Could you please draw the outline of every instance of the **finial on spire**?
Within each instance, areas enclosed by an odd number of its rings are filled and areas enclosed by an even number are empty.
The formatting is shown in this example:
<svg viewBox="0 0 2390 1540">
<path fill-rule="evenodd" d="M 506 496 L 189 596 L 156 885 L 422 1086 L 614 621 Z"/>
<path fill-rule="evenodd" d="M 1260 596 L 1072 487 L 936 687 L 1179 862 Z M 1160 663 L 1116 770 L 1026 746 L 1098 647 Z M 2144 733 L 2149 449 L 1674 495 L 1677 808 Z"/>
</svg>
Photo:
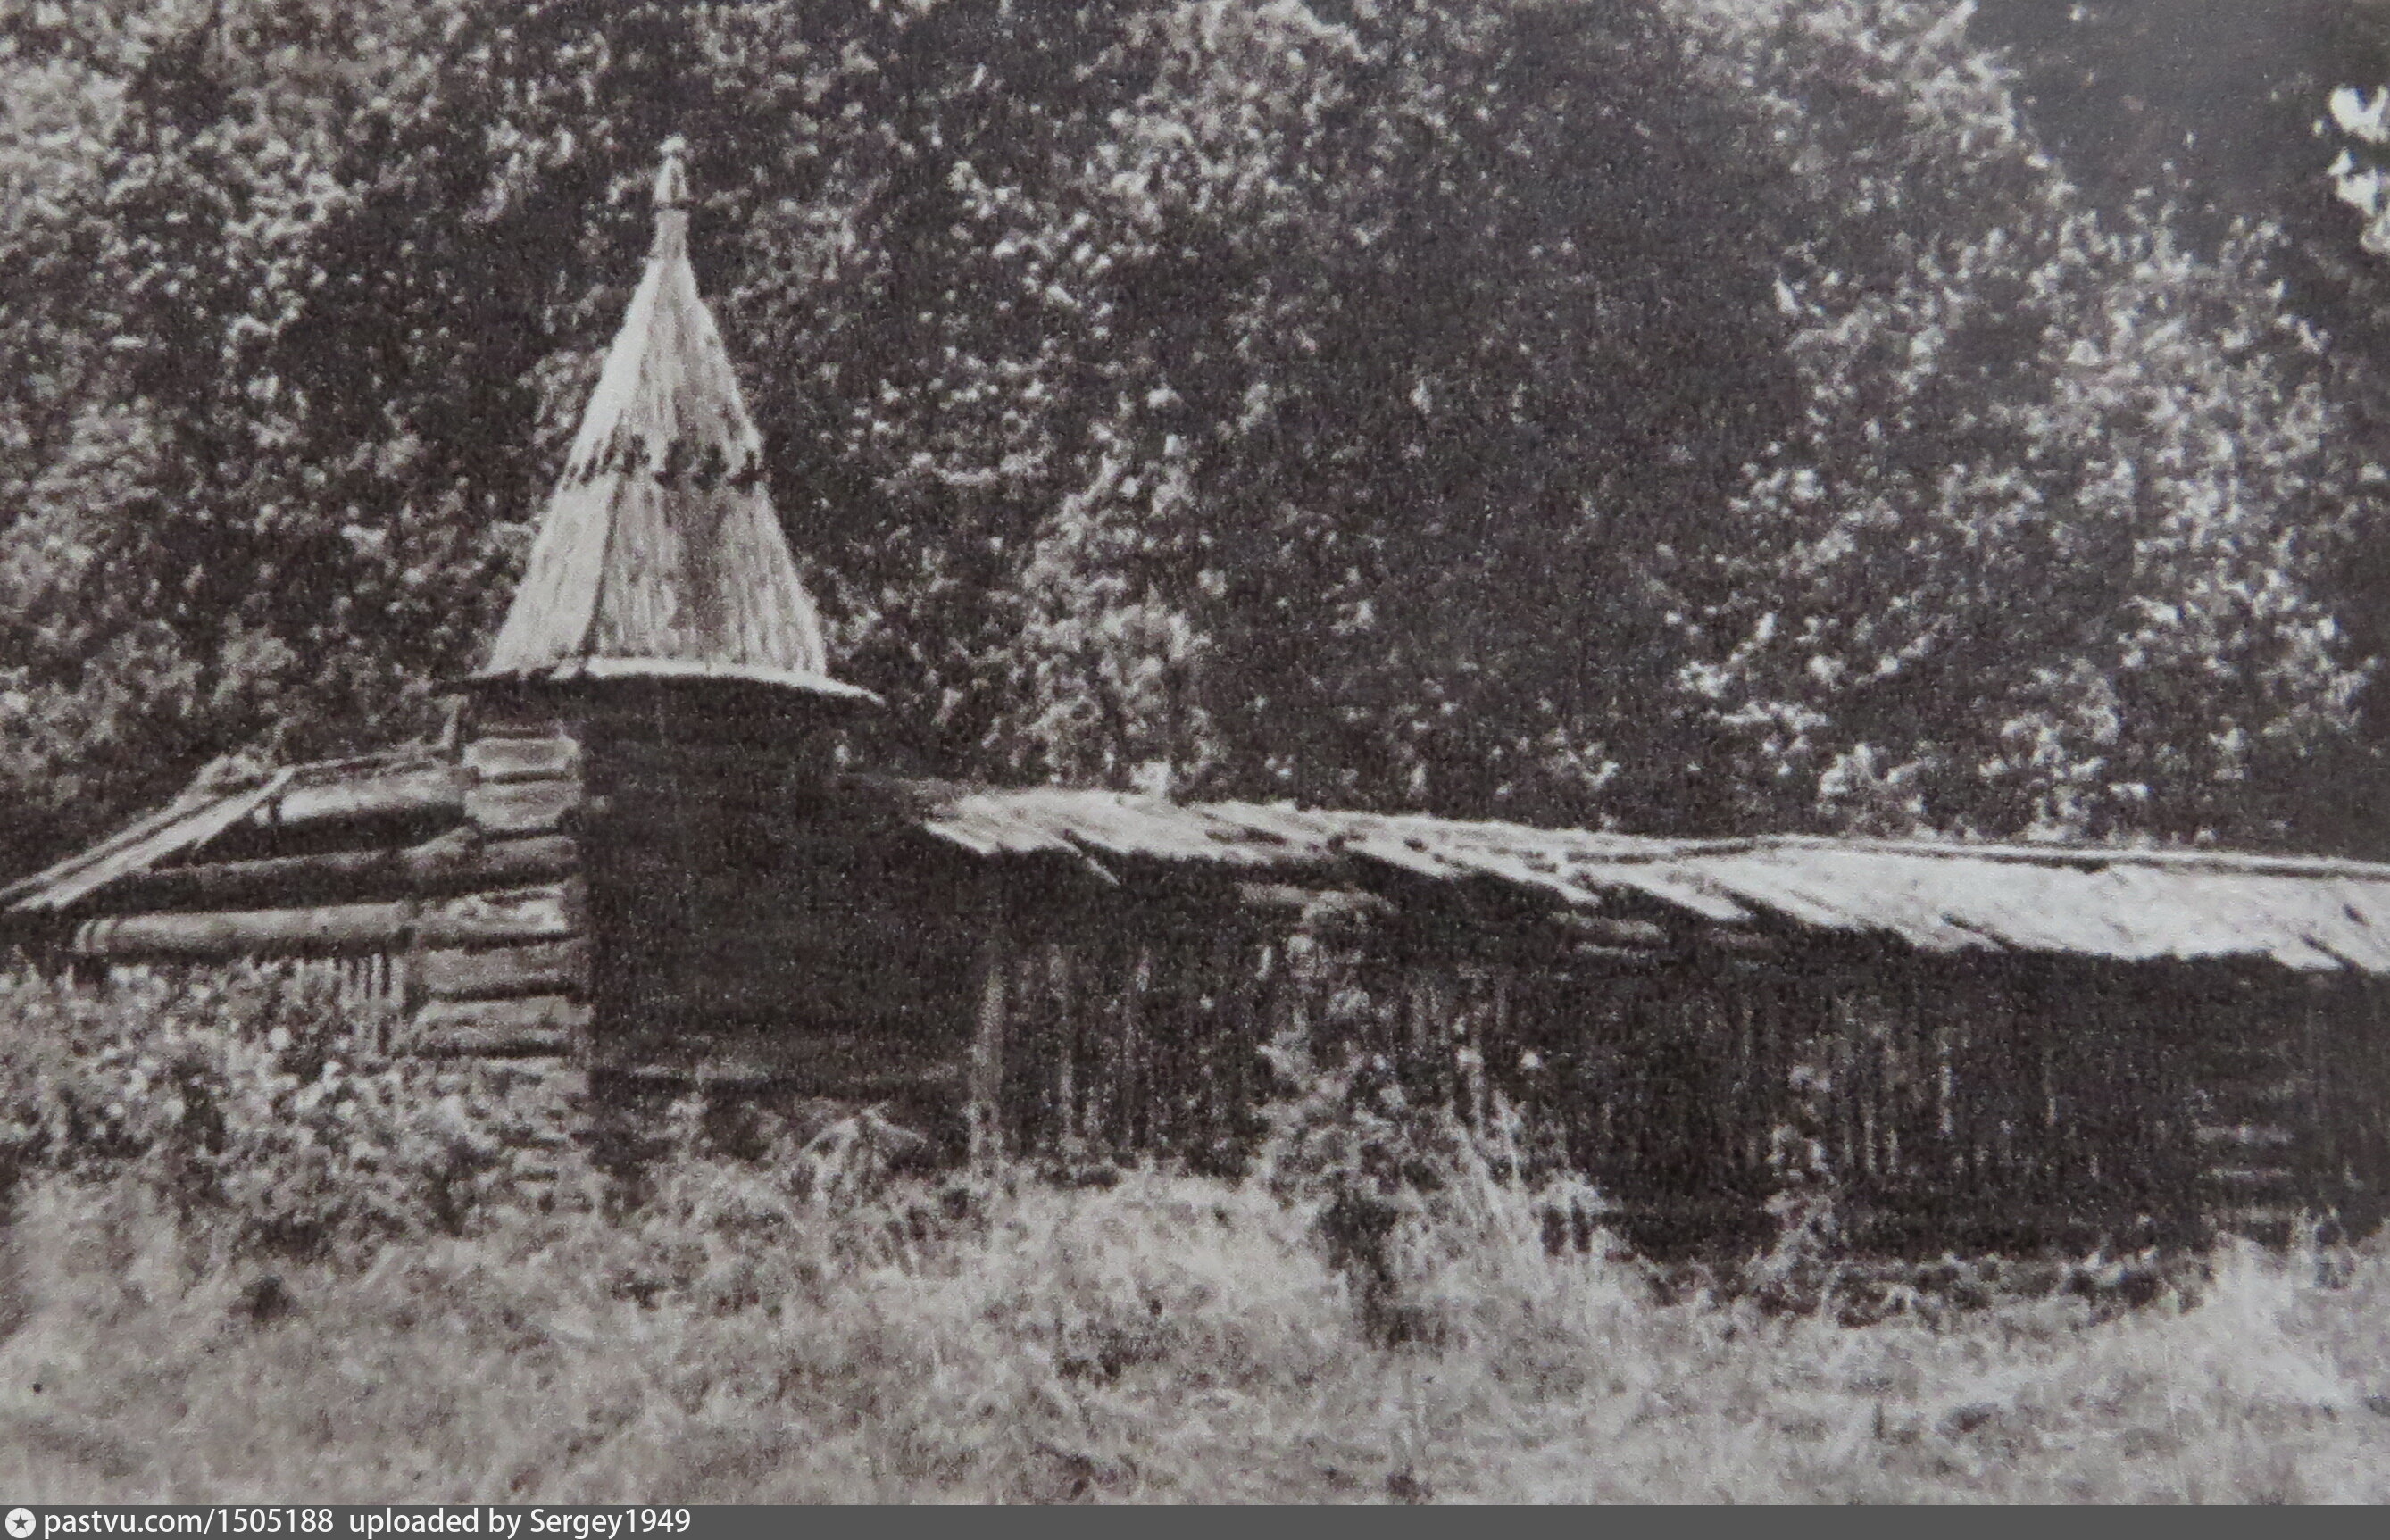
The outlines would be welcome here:
<svg viewBox="0 0 2390 1540">
<path fill-rule="evenodd" d="M 655 231 L 650 258 L 668 260 L 685 257 L 689 198 L 685 160 L 687 142 L 680 135 L 673 135 L 659 147 L 660 162 L 654 185 Z"/>
<path fill-rule="evenodd" d="M 732 681 L 790 687 L 816 696 L 859 701 L 866 694 L 829 677 L 826 638 L 762 476 L 763 446 L 715 322 L 700 294 L 686 250 L 690 216 L 685 141 L 675 135 L 662 145 L 653 189 L 655 242 L 587 404 L 508 614 L 480 682 L 583 685 L 609 678 Z"/>
<path fill-rule="evenodd" d="M 654 187 L 654 203 L 659 211 L 685 208 L 689 200 L 686 167 L 687 143 L 683 135 L 674 135 L 663 141 L 659 149 L 660 162 Z"/>
</svg>

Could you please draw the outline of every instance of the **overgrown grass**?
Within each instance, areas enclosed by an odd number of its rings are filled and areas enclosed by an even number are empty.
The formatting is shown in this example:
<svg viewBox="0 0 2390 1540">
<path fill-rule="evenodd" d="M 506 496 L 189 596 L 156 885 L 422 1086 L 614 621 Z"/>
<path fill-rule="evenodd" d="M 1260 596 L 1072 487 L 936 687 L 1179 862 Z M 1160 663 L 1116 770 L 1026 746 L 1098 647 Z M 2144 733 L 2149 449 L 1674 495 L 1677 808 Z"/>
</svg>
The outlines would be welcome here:
<svg viewBox="0 0 2390 1540">
<path fill-rule="evenodd" d="M 418 1065 L 378 1054 L 372 1032 L 263 974 L 85 995 L 19 977 L 0 995 L 0 1490 L 16 1501 L 1587 1500 L 2390 1501 L 2390 1241 L 2353 1250 L 1995 1264 L 1863 1273 L 1835 1262 L 1805 1224 L 1759 1265 L 1657 1266 L 1554 1218 L 1574 1194 L 1523 1148 L 1409 1106 L 1380 1066 L 1322 1075 L 1294 1061 L 1255 1175 L 1242 1185 L 1138 1171 L 1108 1187 L 882 1177 L 885 1130 L 855 1119 L 838 1143 L 803 1146 L 812 1124 L 684 1101 L 610 1145 L 569 1136 L 590 1119 L 500 1067 Z"/>
<path fill-rule="evenodd" d="M 1611 1254 L 1546 1256 L 1524 1206 L 1405 1257 L 1407 1286 L 1436 1319 L 1431 1341 L 1374 1347 L 1300 1206 L 1205 1180 L 1135 1174 L 1109 1190 L 981 1190 L 968 1208 L 925 1189 L 866 1217 L 821 1218 L 753 1173 L 686 1162 L 640 1223 L 521 1213 L 469 1235 L 392 1242 L 362 1264 L 266 1263 L 230 1252 L 135 1184 L 43 1179 L 24 1193 L 7 1241 L 13 1328 L 0 1346 L 0 1487 L 18 1500 L 1532 1500 L 2385 1501 L 2390 1482 L 2390 1255 L 2217 1253 L 2210 1278 L 2128 1312 L 2063 1292 L 1954 1312 L 1921 1307 L 1861 1328 L 1696 1296 L 1668 1303 L 1657 1273 Z"/>
</svg>

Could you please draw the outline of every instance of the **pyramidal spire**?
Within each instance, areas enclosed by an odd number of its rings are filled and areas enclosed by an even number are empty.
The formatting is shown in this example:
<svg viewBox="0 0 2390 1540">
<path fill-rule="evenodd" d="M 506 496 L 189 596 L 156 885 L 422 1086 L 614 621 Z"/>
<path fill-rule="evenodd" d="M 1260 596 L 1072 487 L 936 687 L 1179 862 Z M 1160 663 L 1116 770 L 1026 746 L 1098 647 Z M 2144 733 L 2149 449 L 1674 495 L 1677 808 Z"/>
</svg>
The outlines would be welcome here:
<svg viewBox="0 0 2390 1540">
<path fill-rule="evenodd" d="M 714 320 L 700 294 L 687 258 L 687 179 L 677 137 L 665 145 L 655 184 L 655 234 L 643 276 L 610 349 L 534 541 L 526 571 L 478 682 L 578 680 L 613 677 L 720 678 L 781 686 L 838 697 L 868 699 L 867 692 L 830 680 L 819 614 L 804 588 L 764 482 L 762 446 Z"/>
</svg>

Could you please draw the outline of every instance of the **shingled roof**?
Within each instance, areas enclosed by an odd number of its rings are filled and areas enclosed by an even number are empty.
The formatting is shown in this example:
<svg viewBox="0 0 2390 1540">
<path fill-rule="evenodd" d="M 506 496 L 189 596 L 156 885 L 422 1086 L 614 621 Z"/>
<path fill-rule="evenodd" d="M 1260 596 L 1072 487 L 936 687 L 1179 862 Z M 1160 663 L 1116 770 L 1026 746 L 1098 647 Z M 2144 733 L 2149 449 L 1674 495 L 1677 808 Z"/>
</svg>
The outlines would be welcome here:
<svg viewBox="0 0 2390 1540">
<path fill-rule="evenodd" d="M 750 416 L 717 326 L 699 292 L 687 255 L 687 182 L 675 147 L 669 147 L 656 183 L 656 233 L 646 270 L 610 351 L 541 525 L 520 585 L 478 683 L 621 677 L 712 677 L 782 686 L 842 699 L 869 699 L 867 693 L 829 678 L 825 635 L 765 488 L 761 437 Z"/>
</svg>

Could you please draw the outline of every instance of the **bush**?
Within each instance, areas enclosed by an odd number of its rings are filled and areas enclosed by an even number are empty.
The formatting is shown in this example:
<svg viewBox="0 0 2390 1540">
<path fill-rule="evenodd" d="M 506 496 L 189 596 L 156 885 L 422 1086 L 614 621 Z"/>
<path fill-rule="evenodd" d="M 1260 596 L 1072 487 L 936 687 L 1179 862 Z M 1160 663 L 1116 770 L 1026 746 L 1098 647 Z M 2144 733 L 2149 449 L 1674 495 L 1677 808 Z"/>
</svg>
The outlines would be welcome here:
<svg viewBox="0 0 2390 1540">
<path fill-rule="evenodd" d="M 457 1234 L 493 1207 L 550 1200 L 569 1173 L 571 1103 L 531 1068 L 490 1061 L 411 1059 L 384 1052 L 387 1020 L 370 1009 L 344 1008 L 324 982 L 285 968 L 250 966 L 216 970 L 131 972 L 104 992 L 79 988 L 22 970 L 0 976 L 0 1182 L 9 1186 L 36 1169 L 98 1182 L 129 1175 L 160 1192 L 182 1215 L 228 1224 L 236 1245 L 285 1253 L 321 1254 L 354 1240 L 428 1233 Z"/>
<path fill-rule="evenodd" d="M 1292 1092 L 1270 1107 L 1261 1164 L 1270 1189 L 1284 1202 L 1313 1207 L 1315 1228 L 1330 1267 L 1348 1280 L 1365 1335 L 1382 1345 L 1441 1342 L 1457 1328 L 1453 1303 L 1439 1283 L 1460 1263 L 1594 1250 L 1599 1195 L 1566 1172 L 1525 1154 L 1530 1139 L 1521 1118 L 1497 1093 L 1490 1115 L 1472 1127 L 1445 1099 L 1419 1099 L 1407 1094 L 1395 1067 L 1381 1055 L 1353 1050 L 1339 1068 L 1322 1071 L 1300 1046 L 1280 1043 L 1270 1049 L 1273 1067 Z"/>
</svg>

